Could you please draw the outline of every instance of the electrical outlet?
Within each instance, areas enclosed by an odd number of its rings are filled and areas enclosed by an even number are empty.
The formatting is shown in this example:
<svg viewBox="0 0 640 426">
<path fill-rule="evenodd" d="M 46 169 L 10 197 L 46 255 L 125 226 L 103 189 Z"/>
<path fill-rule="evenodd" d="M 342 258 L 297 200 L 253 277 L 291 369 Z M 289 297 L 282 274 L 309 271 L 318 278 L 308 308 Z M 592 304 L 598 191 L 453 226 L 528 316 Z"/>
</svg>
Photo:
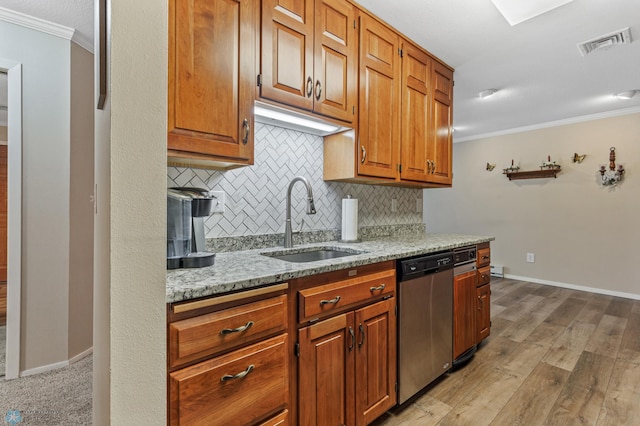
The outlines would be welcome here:
<svg viewBox="0 0 640 426">
<path fill-rule="evenodd" d="M 535 254 L 533 253 L 527 253 L 526 259 L 528 263 L 534 263 L 535 261 Z"/>
<path fill-rule="evenodd" d="M 210 191 L 211 196 L 215 197 L 214 198 L 213 202 L 214 206 L 212 210 L 212 213 L 224 213 L 225 211 L 225 192 L 223 191 Z"/>
<path fill-rule="evenodd" d="M 397 199 L 393 198 L 391 201 L 391 212 L 397 212 Z"/>
<path fill-rule="evenodd" d="M 416 198 L 416 213 L 421 213 L 423 210 L 423 200 L 420 198 Z"/>
</svg>

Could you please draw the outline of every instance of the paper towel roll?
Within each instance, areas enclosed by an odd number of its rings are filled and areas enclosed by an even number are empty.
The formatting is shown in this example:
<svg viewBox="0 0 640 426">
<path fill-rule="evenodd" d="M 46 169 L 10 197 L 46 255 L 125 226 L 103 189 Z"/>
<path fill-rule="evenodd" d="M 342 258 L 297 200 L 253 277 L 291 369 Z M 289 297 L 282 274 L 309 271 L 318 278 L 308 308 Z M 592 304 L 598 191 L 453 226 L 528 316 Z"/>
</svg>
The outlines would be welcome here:
<svg viewBox="0 0 640 426">
<path fill-rule="evenodd" d="M 342 200 L 342 226 L 341 241 L 354 241 L 358 240 L 358 200 L 350 197 Z"/>
</svg>

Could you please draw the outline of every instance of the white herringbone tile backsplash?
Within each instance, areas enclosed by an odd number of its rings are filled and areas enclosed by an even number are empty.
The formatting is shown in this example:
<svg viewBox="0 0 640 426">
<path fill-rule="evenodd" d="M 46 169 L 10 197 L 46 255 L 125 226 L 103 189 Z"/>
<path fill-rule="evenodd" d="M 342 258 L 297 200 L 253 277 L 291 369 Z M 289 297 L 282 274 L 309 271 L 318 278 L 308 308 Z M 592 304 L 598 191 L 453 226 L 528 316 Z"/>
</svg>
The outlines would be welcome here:
<svg viewBox="0 0 640 426">
<path fill-rule="evenodd" d="M 259 123 L 255 123 L 255 165 L 222 172 L 211 170 L 176 167 L 168 167 L 168 187 L 179 186 L 201 187 L 226 192 L 226 210 L 224 214 L 214 214 L 205 220 L 207 238 L 280 233 L 284 232 L 286 193 L 290 180 L 296 176 L 305 176 L 312 186 L 317 214 L 306 216 L 306 192 L 302 183 L 296 183 L 292 193 L 292 220 L 294 229 L 298 228 L 301 218 L 305 221 L 304 230 L 320 230 L 341 229 L 341 200 L 349 195 L 359 200 L 359 226 L 369 226 L 422 223 L 422 213 L 416 213 L 416 199 L 422 199 L 422 190 L 381 186 L 327 182 L 323 181 L 323 138 L 321 137 Z M 397 212 L 391 212 L 391 202 L 393 198 L 397 199 Z"/>
</svg>

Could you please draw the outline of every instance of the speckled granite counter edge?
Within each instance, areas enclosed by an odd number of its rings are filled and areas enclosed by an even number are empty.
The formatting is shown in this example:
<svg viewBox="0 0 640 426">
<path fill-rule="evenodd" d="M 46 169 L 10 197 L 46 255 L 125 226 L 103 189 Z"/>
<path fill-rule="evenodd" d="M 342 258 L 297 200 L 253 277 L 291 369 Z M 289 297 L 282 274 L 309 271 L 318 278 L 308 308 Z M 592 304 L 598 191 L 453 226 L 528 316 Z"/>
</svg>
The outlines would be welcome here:
<svg viewBox="0 0 640 426">
<path fill-rule="evenodd" d="M 356 250 L 362 253 L 351 256 L 306 263 L 293 263 L 271 258 L 260 253 L 282 250 L 282 248 L 255 249 L 217 254 L 215 264 L 210 267 L 194 269 L 180 269 L 167 272 L 166 302 L 172 303 L 253 288 L 286 281 L 297 278 L 343 269 L 441 251 L 486 242 L 493 241 L 495 237 L 452 234 L 424 234 L 411 237 L 397 236 L 369 240 L 358 243 L 342 243 L 335 241 L 302 245 L 295 248 L 318 247 L 335 247 Z"/>
</svg>

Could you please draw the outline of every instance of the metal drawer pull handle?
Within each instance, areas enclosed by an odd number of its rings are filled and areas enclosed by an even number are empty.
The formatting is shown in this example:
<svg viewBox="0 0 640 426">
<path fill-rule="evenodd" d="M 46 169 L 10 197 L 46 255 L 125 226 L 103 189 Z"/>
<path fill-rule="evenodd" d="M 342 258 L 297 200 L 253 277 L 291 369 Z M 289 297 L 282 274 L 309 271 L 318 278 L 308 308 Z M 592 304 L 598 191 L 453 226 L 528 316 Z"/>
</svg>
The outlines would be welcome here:
<svg viewBox="0 0 640 426">
<path fill-rule="evenodd" d="M 337 304 L 340 300 L 340 296 L 336 296 L 334 299 L 328 300 L 321 300 L 320 303 L 321 307 L 322 305 L 333 304 Z"/>
<path fill-rule="evenodd" d="M 486 260 L 490 258 L 491 257 L 487 255 L 483 255 L 482 258 L 484 260 Z"/>
<path fill-rule="evenodd" d="M 311 76 L 308 76 L 307 82 L 306 83 L 307 97 L 311 97 L 313 90 L 313 82 Z"/>
<path fill-rule="evenodd" d="M 364 145 L 361 146 L 362 154 L 361 163 L 364 164 L 366 160 L 366 150 L 364 146 Z"/>
<path fill-rule="evenodd" d="M 351 337 L 351 342 L 348 348 L 350 353 L 352 351 L 355 345 L 355 333 L 352 327 L 349 327 L 349 333 Z"/>
<path fill-rule="evenodd" d="M 242 141 L 245 146 L 248 142 L 248 140 L 250 132 L 250 128 L 249 124 L 248 119 L 244 118 L 243 123 L 244 135 Z"/>
<path fill-rule="evenodd" d="M 376 287 L 370 287 L 370 292 L 381 291 L 385 289 L 385 284 L 381 284 L 380 286 Z"/>
<path fill-rule="evenodd" d="M 434 174 L 436 169 L 436 162 L 434 161 L 432 161 L 432 168 L 431 173 Z"/>
<path fill-rule="evenodd" d="M 220 334 L 222 335 L 226 335 L 232 333 L 243 332 L 249 329 L 254 323 L 253 321 L 249 321 L 243 326 L 238 327 L 233 329 L 230 329 L 226 328 L 221 330 Z"/>
<path fill-rule="evenodd" d="M 431 173 L 431 160 L 427 160 L 427 173 Z"/>
<path fill-rule="evenodd" d="M 242 378 L 246 376 L 253 370 L 255 366 L 252 364 L 247 367 L 247 369 L 235 375 L 223 375 L 221 378 L 221 382 L 223 382 L 231 380 L 238 379 Z"/>
<path fill-rule="evenodd" d="M 359 349 L 363 345 L 365 340 L 365 336 L 364 329 L 362 323 L 360 323 L 359 326 L 359 330 L 361 334 L 361 340 L 358 344 Z"/>
<path fill-rule="evenodd" d="M 319 80 L 316 81 L 315 90 L 315 97 L 318 102 L 321 98 L 322 90 L 321 84 Z"/>
</svg>

